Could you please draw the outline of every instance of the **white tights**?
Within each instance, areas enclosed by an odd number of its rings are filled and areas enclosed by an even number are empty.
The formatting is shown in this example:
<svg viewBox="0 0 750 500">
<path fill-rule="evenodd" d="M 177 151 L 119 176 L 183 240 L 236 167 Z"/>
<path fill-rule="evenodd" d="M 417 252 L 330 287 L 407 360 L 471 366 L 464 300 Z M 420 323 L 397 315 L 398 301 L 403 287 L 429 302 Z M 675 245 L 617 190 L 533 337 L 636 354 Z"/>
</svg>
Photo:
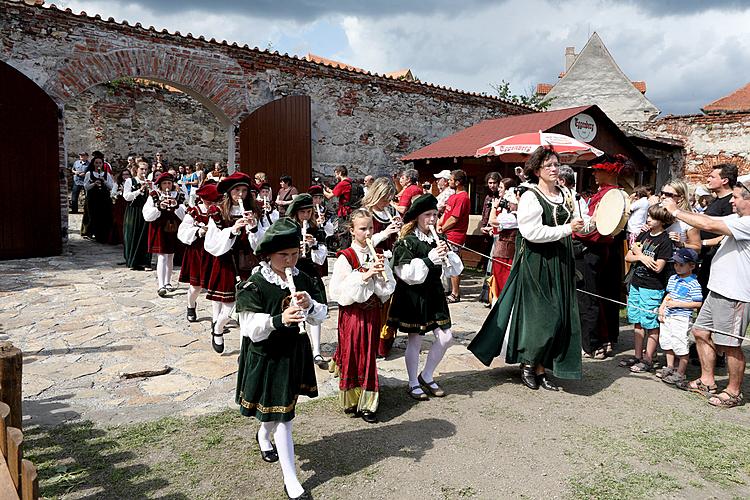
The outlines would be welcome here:
<svg viewBox="0 0 750 500">
<path fill-rule="evenodd" d="M 159 288 L 163 288 L 166 285 L 171 283 L 171 278 L 173 267 L 173 262 L 174 254 L 157 254 L 157 276 Z"/>
<path fill-rule="evenodd" d="M 197 299 L 202 289 L 201 287 L 197 287 L 193 285 L 190 285 L 188 290 L 187 297 L 187 308 L 195 308 L 197 304 Z"/>
<path fill-rule="evenodd" d="M 320 349 L 321 329 L 321 325 L 315 325 L 305 324 L 306 328 L 308 332 L 311 342 L 312 352 L 313 356 L 319 355 L 321 354 Z"/>
<path fill-rule="evenodd" d="M 425 365 L 422 371 L 422 376 L 425 382 L 429 383 L 433 381 L 433 377 L 434 371 L 442 359 L 453 340 L 451 329 L 444 330 L 436 327 L 433 331 L 435 339 L 428 353 Z M 421 345 L 421 336 L 417 333 L 409 333 L 407 347 L 405 353 L 405 358 L 410 387 L 419 386 L 418 378 L 419 356 Z"/>
<path fill-rule="evenodd" d="M 300 496 L 304 490 L 298 479 L 296 471 L 294 445 L 292 438 L 292 421 L 287 422 L 262 422 L 258 432 L 258 440 L 261 450 L 268 451 L 272 449 L 271 441 L 270 439 L 272 434 L 276 445 L 283 476 L 284 483 L 289 496 L 294 498 Z"/>
<path fill-rule="evenodd" d="M 213 333 L 221 333 L 228 322 L 230 318 L 231 311 L 234 306 L 235 302 L 227 303 L 216 301 L 212 301 L 212 317 L 215 324 Z M 220 346 L 224 343 L 223 337 L 214 337 L 214 342 Z"/>
</svg>

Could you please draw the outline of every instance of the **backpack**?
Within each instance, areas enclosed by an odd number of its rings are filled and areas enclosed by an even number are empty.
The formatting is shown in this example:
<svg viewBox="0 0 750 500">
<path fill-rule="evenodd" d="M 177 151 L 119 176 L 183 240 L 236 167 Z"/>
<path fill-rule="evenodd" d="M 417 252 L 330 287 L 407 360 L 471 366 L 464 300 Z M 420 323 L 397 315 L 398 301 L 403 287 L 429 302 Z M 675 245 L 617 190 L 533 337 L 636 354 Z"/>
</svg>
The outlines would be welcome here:
<svg viewBox="0 0 750 500">
<path fill-rule="evenodd" d="M 352 209 L 360 208 L 362 200 L 365 194 L 363 184 L 355 183 L 349 179 L 349 182 L 351 186 L 350 199 L 347 205 L 349 207 Z"/>
</svg>

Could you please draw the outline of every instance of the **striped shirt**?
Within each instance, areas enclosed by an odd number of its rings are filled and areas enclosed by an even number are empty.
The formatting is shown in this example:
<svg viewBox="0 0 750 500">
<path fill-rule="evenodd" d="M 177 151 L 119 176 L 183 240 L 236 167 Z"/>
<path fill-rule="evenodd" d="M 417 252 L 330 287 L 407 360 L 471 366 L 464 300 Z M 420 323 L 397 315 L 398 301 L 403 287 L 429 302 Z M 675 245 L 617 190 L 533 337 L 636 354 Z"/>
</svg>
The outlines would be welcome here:
<svg viewBox="0 0 750 500">
<path fill-rule="evenodd" d="M 670 296 L 671 299 L 683 302 L 703 302 L 702 289 L 694 273 L 684 278 L 676 274 L 670 277 L 667 286 L 666 291 Z M 680 316 L 689 318 L 691 316 L 693 309 L 687 308 L 666 308 L 666 316 Z"/>
</svg>

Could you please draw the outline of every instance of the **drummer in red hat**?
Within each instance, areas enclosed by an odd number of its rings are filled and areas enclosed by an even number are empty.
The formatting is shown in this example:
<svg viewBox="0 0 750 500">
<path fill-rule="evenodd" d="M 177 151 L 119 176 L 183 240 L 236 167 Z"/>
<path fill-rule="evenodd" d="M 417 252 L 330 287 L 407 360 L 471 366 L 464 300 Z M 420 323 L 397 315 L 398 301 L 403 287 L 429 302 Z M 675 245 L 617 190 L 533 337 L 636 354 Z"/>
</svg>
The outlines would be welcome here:
<svg viewBox="0 0 750 500">
<path fill-rule="evenodd" d="M 183 193 L 175 189 L 175 178 L 170 173 L 162 173 L 155 182 L 156 189 L 151 192 L 142 210 L 144 220 L 149 223 L 148 234 L 148 252 L 157 255 L 157 265 L 158 295 L 163 297 L 174 290 L 171 281 L 174 255 L 177 244 L 177 233 L 180 222 L 185 217 L 184 197 Z"/>
<path fill-rule="evenodd" d="M 264 227 L 258 223 L 261 213 L 255 199 L 248 195 L 252 184 L 250 176 L 241 172 L 236 172 L 218 182 L 217 191 L 222 197 L 218 203 L 209 209 L 209 219 L 204 244 L 205 250 L 214 257 L 211 263 L 210 275 L 204 287 L 207 291 L 207 299 L 213 301 L 211 334 L 213 348 L 218 354 L 223 352 L 225 327 L 230 318 L 230 314 L 235 302 L 235 285 L 241 279 L 247 279 L 258 262 L 254 250 L 264 233 Z"/>
<path fill-rule="evenodd" d="M 196 307 L 198 296 L 203 288 L 205 288 L 210 274 L 210 267 L 213 257 L 204 250 L 204 238 L 207 232 L 210 209 L 223 197 L 219 193 L 215 184 L 205 184 L 195 193 L 200 202 L 194 206 L 187 209 L 185 216 L 178 229 L 178 238 L 186 247 L 180 271 L 179 281 L 189 284 L 187 299 L 187 321 L 192 322 L 197 321 Z"/>
<path fill-rule="evenodd" d="M 574 234 L 574 248 L 577 269 L 583 277 L 583 283 L 578 283 L 583 290 L 615 300 L 621 300 L 621 290 L 624 272 L 624 259 L 623 250 L 624 232 L 616 236 L 604 236 L 595 230 L 584 234 L 578 233 Z M 613 355 L 613 345 L 617 342 L 619 334 L 619 306 L 615 303 L 601 299 L 585 293 L 577 293 L 580 317 L 582 349 L 584 356 L 602 359 Z M 592 165 L 594 179 L 598 187 L 597 191 L 588 201 L 588 215 L 593 217 L 599 204 L 606 193 L 614 189 L 619 189 L 618 179 L 629 167 L 629 160 L 621 155 L 612 156 L 604 155 Z"/>
</svg>

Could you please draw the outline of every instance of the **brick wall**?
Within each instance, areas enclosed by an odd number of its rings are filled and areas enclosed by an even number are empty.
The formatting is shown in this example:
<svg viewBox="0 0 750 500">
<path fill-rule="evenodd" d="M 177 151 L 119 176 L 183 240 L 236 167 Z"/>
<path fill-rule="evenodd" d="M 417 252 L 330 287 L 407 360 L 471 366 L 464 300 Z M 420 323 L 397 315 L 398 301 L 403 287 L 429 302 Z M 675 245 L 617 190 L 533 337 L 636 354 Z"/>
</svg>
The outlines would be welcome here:
<svg viewBox="0 0 750 500">
<path fill-rule="evenodd" d="M 720 163 L 734 163 L 738 165 L 741 174 L 750 173 L 750 112 L 722 115 L 701 115 L 669 116 L 643 125 L 643 130 L 659 136 L 682 140 L 685 145 L 682 163 L 676 170 L 685 175 L 690 182 L 702 183 L 713 166 Z"/>
</svg>

